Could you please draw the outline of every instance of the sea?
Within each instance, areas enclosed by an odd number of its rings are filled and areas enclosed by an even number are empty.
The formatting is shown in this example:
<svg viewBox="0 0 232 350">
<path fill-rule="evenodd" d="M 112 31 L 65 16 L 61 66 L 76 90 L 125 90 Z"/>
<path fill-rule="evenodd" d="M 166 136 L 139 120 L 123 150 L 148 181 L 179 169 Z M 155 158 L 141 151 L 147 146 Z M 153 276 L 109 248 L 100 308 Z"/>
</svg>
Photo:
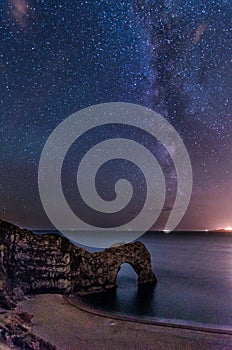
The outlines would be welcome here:
<svg viewBox="0 0 232 350">
<path fill-rule="evenodd" d="M 151 255 L 153 270 L 158 280 L 156 286 L 138 287 L 136 273 L 129 264 L 122 264 L 117 279 L 118 287 L 115 292 L 90 296 L 82 298 L 83 302 L 96 309 L 122 315 L 135 317 L 141 319 L 159 321 L 180 322 L 187 324 L 205 325 L 212 327 L 232 330 L 232 232 L 207 232 L 203 231 L 189 232 L 173 232 L 169 233 L 159 232 L 148 232 L 138 240 L 144 243 Z"/>
</svg>

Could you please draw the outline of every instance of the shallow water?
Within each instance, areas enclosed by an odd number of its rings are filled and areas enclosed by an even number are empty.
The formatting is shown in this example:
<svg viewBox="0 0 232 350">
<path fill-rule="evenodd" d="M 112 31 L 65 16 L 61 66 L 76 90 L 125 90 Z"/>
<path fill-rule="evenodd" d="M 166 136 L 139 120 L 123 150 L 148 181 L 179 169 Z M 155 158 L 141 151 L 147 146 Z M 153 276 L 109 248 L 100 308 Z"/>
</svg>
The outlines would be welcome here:
<svg viewBox="0 0 232 350">
<path fill-rule="evenodd" d="M 137 276 L 129 264 L 123 264 L 119 273 L 117 280 L 118 287 L 116 292 L 92 297 L 85 297 L 84 301 L 97 308 L 142 317 L 147 317 L 195 322 L 232 328 L 232 233 L 207 233 L 203 232 L 179 233 L 174 232 L 170 234 L 158 233 L 148 233 L 140 239 L 146 246 L 151 253 L 153 269 L 159 281 L 155 288 L 137 288 Z"/>
</svg>

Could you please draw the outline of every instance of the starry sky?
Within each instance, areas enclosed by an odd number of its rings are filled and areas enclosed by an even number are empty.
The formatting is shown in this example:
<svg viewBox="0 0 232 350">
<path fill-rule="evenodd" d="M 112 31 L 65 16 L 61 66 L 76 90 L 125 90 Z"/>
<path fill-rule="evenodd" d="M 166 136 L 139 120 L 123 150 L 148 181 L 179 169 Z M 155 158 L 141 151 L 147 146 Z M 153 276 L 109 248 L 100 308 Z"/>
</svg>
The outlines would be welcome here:
<svg viewBox="0 0 232 350">
<path fill-rule="evenodd" d="M 207 0 L 203 1 L 187 0 L 131 0 L 125 1 L 103 0 L 72 1 L 34 0 L 0 0 L 0 116 L 0 157 L 0 217 L 25 227 L 34 228 L 53 228 L 40 203 L 38 187 L 38 164 L 43 147 L 49 135 L 60 122 L 76 111 L 95 104 L 115 101 L 136 103 L 153 109 L 165 117 L 179 132 L 189 152 L 193 169 L 193 192 L 189 207 L 179 226 L 180 229 L 210 229 L 232 226 L 232 153 L 231 85 L 231 29 L 232 7 L 230 0 Z"/>
</svg>

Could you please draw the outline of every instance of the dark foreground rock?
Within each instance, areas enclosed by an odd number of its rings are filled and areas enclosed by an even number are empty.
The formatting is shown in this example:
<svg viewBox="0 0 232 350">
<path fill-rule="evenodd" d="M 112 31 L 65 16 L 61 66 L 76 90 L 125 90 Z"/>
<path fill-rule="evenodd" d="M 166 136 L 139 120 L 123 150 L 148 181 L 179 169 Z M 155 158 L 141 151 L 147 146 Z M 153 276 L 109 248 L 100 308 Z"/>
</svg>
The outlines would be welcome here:
<svg viewBox="0 0 232 350">
<path fill-rule="evenodd" d="M 22 313 L 14 311 L 3 312 L 3 310 L 0 314 L 0 340 L 4 342 L 11 348 L 13 347 L 17 349 L 28 350 L 56 350 L 56 347 L 45 341 L 39 337 L 35 336 L 31 331 L 30 326 L 30 316 L 26 313 Z"/>
</svg>

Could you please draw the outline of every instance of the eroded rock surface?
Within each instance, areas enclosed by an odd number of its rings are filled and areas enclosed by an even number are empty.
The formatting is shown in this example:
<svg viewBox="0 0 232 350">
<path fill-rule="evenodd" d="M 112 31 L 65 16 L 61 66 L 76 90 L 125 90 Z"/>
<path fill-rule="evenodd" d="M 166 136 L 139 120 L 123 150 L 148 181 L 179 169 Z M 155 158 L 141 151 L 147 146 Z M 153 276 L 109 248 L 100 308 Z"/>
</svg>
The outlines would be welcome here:
<svg viewBox="0 0 232 350">
<path fill-rule="evenodd" d="M 14 225 L 0 220 L 0 304 L 4 307 L 11 308 L 15 306 L 18 300 L 22 299 L 24 294 L 45 293 L 77 294 L 80 295 L 91 294 L 105 291 L 116 287 L 116 280 L 118 272 L 122 263 L 129 263 L 134 269 L 138 276 L 138 284 L 155 283 L 156 279 L 152 271 L 150 255 L 146 248 L 142 243 L 138 242 L 126 244 L 116 247 L 109 248 L 97 253 L 91 253 L 73 244 L 67 239 L 61 236 L 54 234 L 46 234 L 38 235 L 26 230 L 20 229 Z"/>
<path fill-rule="evenodd" d="M 31 330 L 30 323 L 30 315 L 13 311 L 3 312 L 3 310 L 0 314 L 0 340 L 5 343 L 10 347 L 8 348 L 31 350 L 56 350 L 56 347 L 39 337 L 33 334 Z"/>
</svg>

